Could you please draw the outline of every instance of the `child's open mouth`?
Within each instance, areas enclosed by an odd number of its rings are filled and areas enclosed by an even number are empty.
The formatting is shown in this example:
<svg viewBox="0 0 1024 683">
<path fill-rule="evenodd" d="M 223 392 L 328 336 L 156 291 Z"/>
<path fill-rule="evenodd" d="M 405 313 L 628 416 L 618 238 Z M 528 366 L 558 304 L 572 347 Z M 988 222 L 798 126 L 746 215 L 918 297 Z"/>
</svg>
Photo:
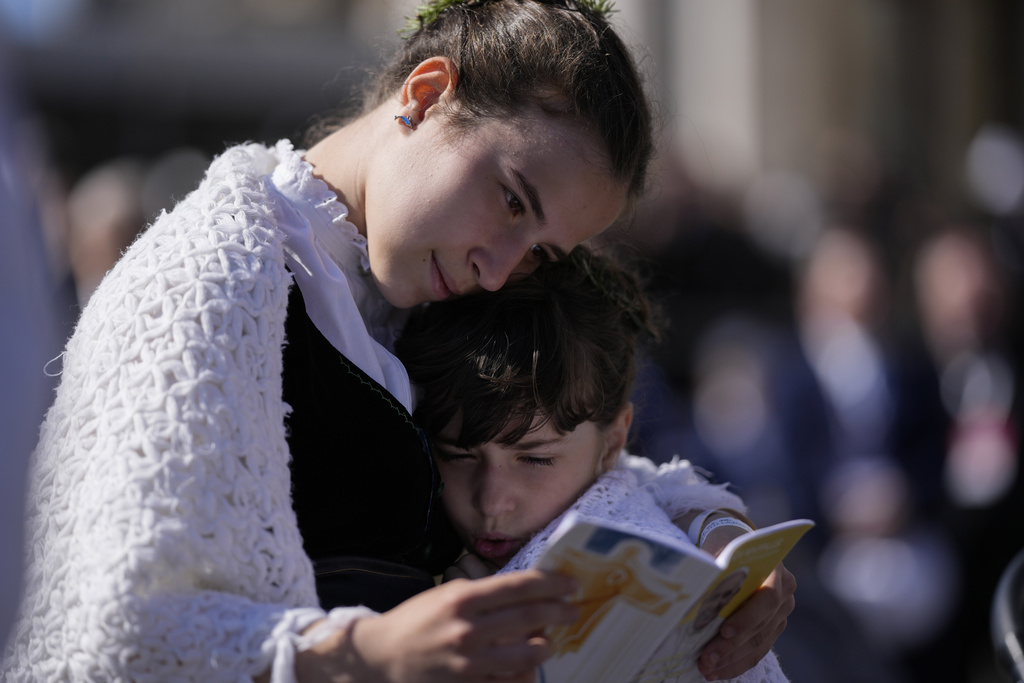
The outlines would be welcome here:
<svg viewBox="0 0 1024 683">
<path fill-rule="evenodd" d="M 522 546 L 522 542 L 508 537 L 496 535 L 495 536 L 479 537 L 473 539 L 473 548 L 475 553 L 481 557 L 502 566 L 508 562 Z"/>
</svg>

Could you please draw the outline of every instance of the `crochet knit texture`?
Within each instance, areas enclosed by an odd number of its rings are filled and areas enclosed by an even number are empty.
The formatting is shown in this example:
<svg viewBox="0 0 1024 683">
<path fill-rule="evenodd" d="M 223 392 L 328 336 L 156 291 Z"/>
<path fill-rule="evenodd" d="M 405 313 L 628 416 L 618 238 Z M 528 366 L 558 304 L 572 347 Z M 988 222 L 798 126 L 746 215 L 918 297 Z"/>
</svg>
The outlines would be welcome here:
<svg viewBox="0 0 1024 683">
<path fill-rule="evenodd" d="M 283 330 L 290 279 L 260 179 L 277 163 L 270 149 L 253 145 L 230 149 L 213 163 L 201 185 L 169 214 L 162 214 L 100 284 L 67 346 L 56 400 L 43 424 L 30 491 L 27 594 L 4 664 L 3 680 L 248 681 L 271 663 L 284 632 L 299 629 L 324 612 L 288 608 L 317 605 L 312 571 L 291 508 L 281 383 Z"/>
</svg>

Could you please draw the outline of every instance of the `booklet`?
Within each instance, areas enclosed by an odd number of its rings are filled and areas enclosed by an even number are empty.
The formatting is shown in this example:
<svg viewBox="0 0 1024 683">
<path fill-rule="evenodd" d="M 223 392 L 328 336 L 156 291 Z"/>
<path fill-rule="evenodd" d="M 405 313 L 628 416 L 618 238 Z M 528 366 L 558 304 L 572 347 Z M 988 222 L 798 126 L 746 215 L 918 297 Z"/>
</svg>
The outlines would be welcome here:
<svg viewBox="0 0 1024 683">
<path fill-rule="evenodd" d="M 672 544 L 665 539 L 654 540 L 608 522 L 583 521 L 572 512 L 557 529 L 537 566 L 545 570 L 569 574 L 576 578 L 580 587 L 573 599 L 582 614 L 572 625 L 548 628 L 553 654 L 538 671 L 538 683 L 701 683 L 704 679 L 695 665 L 702 648 L 716 634 L 723 620 L 757 589 L 814 522 L 803 519 L 788 521 L 736 537 L 716 559 L 684 540 Z"/>
</svg>

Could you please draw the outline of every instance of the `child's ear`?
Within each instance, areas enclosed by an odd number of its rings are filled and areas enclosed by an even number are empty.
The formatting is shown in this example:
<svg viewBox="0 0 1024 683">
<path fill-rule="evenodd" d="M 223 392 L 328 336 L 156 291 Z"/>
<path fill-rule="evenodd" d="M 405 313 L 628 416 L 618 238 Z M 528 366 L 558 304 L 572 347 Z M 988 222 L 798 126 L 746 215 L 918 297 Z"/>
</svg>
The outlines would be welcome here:
<svg viewBox="0 0 1024 683">
<path fill-rule="evenodd" d="M 622 408 L 612 422 L 604 431 L 605 449 L 598 466 L 601 473 L 607 472 L 614 467 L 622 450 L 626 444 L 633 416 L 633 406 L 632 402 L 627 402 Z"/>
<path fill-rule="evenodd" d="M 453 62 L 448 57 L 436 56 L 425 60 L 414 68 L 405 81 L 401 89 L 399 99 L 401 106 L 400 114 L 409 118 L 415 126 L 422 122 L 427 115 L 429 110 L 454 91 L 458 78 L 458 72 Z"/>
</svg>

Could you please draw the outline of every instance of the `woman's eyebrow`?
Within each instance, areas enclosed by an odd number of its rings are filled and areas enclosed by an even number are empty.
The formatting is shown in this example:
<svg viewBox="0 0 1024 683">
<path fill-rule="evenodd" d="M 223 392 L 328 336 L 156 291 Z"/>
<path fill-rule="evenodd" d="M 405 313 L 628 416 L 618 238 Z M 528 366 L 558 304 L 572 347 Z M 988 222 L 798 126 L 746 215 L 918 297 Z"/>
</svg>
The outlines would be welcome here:
<svg viewBox="0 0 1024 683">
<path fill-rule="evenodd" d="M 512 173 L 515 177 L 521 191 L 525 195 L 533 213 L 537 216 L 538 222 L 543 225 L 546 221 L 542 203 L 537 189 L 520 171 L 513 169 Z"/>
</svg>

